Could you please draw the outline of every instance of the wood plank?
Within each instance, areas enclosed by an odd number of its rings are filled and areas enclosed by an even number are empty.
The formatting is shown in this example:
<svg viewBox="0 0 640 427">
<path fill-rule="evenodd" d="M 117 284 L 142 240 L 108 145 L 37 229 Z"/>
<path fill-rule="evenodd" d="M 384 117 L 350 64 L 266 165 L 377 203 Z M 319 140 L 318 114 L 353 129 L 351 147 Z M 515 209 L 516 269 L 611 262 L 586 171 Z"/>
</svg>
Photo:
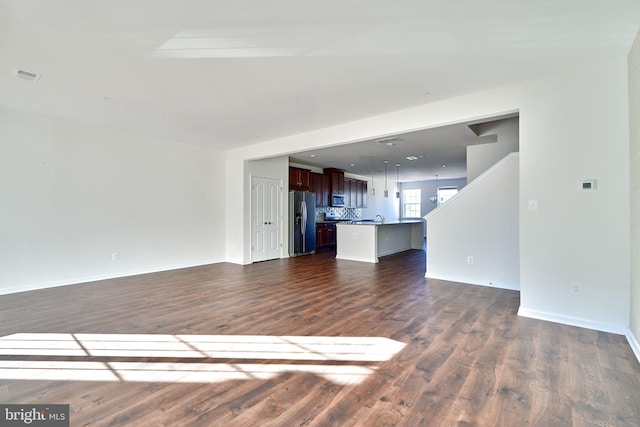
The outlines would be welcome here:
<svg viewBox="0 0 640 427">
<path fill-rule="evenodd" d="M 572 418 L 571 401 L 569 397 L 561 393 L 553 392 L 535 387 L 532 388 L 530 426 L 535 427 L 564 426 L 571 426 L 573 422 Z"/>
<path fill-rule="evenodd" d="M 598 361 L 595 336 L 598 334 L 594 331 L 582 330 L 575 329 L 571 336 L 577 338 L 569 340 L 569 376 L 571 391 L 573 421 L 580 420 L 587 422 L 595 422 L 601 425 L 614 425 L 609 396 L 605 386 L 605 379 Z"/>
</svg>

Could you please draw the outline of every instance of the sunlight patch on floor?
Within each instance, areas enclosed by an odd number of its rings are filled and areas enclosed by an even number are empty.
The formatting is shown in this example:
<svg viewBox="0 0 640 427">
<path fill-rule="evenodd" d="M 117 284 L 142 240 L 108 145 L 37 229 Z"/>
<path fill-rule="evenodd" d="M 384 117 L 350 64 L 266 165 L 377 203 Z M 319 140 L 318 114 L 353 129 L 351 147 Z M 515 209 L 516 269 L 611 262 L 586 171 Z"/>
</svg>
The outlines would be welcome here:
<svg viewBox="0 0 640 427">
<path fill-rule="evenodd" d="M 375 363 L 389 360 L 404 347 L 404 343 L 381 337 L 356 337 L 228 335 L 111 334 L 75 334 L 22 333 L 0 337 L 0 357 L 5 356 L 7 360 L 0 360 L 0 379 L 13 380 L 123 381 L 140 382 L 215 383 L 230 380 L 266 380 L 288 372 L 307 372 L 341 385 L 359 383 L 377 369 Z M 69 357 L 74 360 L 15 360 L 19 355 L 36 359 L 46 356 Z M 232 363 L 203 362 L 191 359 L 223 359 Z M 141 361 L 121 361 L 127 358 L 145 358 Z M 189 362 L 170 362 L 165 359 L 183 359 Z M 280 363 L 285 360 L 316 363 Z M 243 363 L 246 361 L 263 361 L 267 363 Z M 96 358 L 107 359 L 102 361 L 88 360 Z M 145 359 L 160 359 L 153 362 Z"/>
</svg>

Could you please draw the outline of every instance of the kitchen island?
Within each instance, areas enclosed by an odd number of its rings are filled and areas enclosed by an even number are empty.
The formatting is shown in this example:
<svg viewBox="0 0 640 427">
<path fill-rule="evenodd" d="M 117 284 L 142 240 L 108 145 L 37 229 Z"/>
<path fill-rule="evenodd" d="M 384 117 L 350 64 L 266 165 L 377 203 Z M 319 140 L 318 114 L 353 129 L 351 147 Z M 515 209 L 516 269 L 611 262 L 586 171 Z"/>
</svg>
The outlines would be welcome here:
<svg viewBox="0 0 640 427">
<path fill-rule="evenodd" d="M 341 259 L 375 263 L 379 262 L 379 257 L 412 249 L 422 249 L 424 240 L 424 220 L 420 219 L 410 220 L 388 221 L 357 221 L 341 222 L 337 224 L 337 240 L 336 259 Z"/>
</svg>

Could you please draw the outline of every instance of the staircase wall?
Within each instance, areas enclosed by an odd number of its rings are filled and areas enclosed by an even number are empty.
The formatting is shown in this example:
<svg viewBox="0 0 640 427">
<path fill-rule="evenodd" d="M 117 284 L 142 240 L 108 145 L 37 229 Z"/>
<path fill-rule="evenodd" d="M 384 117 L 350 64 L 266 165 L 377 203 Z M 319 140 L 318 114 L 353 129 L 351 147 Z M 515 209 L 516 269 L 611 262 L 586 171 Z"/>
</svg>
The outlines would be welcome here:
<svg viewBox="0 0 640 427">
<path fill-rule="evenodd" d="M 461 191 L 446 203 L 425 216 L 427 233 L 427 256 L 426 277 L 516 290 L 520 290 L 519 251 L 519 153 L 511 153 L 470 183 Z"/>
<path fill-rule="evenodd" d="M 497 135 L 497 142 L 467 146 L 467 181 L 471 182 L 508 154 L 514 152 L 519 152 L 519 117 L 512 117 L 512 118 L 479 124 L 474 128 L 479 137 L 490 135 Z"/>
</svg>

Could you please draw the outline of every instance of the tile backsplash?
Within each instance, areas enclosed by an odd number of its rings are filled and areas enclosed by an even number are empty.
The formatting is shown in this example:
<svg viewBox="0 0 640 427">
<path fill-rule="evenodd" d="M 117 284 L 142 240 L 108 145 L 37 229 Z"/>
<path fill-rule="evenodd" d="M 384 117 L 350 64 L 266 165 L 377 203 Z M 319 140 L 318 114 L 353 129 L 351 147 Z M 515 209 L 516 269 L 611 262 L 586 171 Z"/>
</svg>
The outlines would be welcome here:
<svg viewBox="0 0 640 427">
<path fill-rule="evenodd" d="M 316 220 L 319 221 L 325 220 L 328 217 L 333 219 L 348 220 L 361 220 L 361 209 L 359 208 L 326 207 L 316 207 Z"/>
</svg>

